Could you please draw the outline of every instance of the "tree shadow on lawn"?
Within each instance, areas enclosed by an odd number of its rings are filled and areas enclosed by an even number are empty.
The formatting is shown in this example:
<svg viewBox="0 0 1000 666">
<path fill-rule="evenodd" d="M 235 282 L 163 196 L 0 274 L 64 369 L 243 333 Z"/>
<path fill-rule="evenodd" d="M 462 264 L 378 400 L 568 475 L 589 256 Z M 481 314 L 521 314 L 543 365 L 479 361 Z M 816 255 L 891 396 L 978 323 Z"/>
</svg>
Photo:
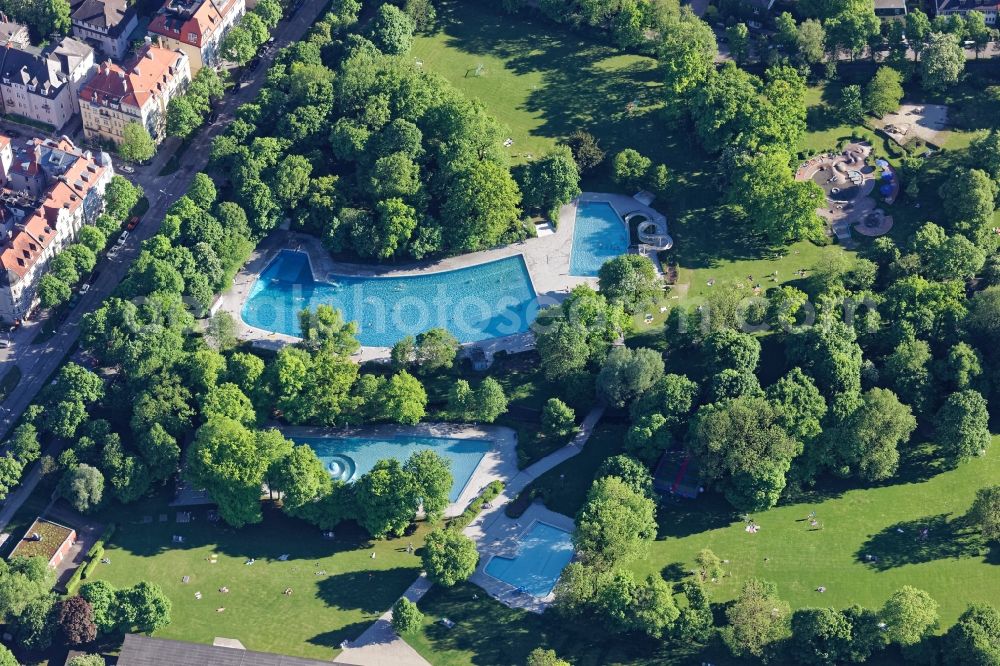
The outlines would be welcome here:
<svg viewBox="0 0 1000 666">
<path fill-rule="evenodd" d="M 728 526 L 739 519 L 738 512 L 720 495 L 713 492 L 703 492 L 697 499 L 693 499 L 665 496 L 658 510 L 658 540 L 669 538 L 680 538 Z"/>
<path fill-rule="evenodd" d="M 308 643 L 319 646 L 339 649 L 343 641 L 356 639 L 372 624 L 374 620 L 366 620 L 345 626 L 339 629 L 315 635 L 307 640 Z"/>
<path fill-rule="evenodd" d="M 951 519 L 952 513 L 944 513 L 909 521 L 904 521 L 890 526 L 870 538 L 861 546 L 856 554 L 859 561 L 868 563 L 878 571 L 882 571 L 909 564 L 919 564 L 942 559 L 978 556 L 983 552 L 985 541 L 966 515 Z M 867 555 L 877 557 L 876 561 L 867 562 Z"/>
<path fill-rule="evenodd" d="M 287 553 L 289 561 L 326 558 L 339 553 L 372 547 L 371 537 L 353 522 L 346 522 L 337 527 L 335 540 L 324 539 L 319 529 L 304 522 L 287 516 L 277 510 L 265 508 L 263 522 L 234 529 L 221 522 L 211 523 L 205 519 L 205 510 L 200 508 L 188 509 L 195 517 L 190 523 L 158 522 L 154 511 L 152 523 L 120 523 L 111 540 L 111 545 L 139 557 L 153 557 L 167 552 L 212 547 L 213 551 L 226 556 L 251 558 L 260 562 L 275 561 Z M 178 509 L 168 507 L 162 510 L 172 521 Z M 179 543 L 173 541 L 174 534 L 183 537 L 184 541 Z"/>
<path fill-rule="evenodd" d="M 378 615 L 390 608 L 400 595 L 420 574 L 419 566 L 365 571 L 355 571 L 336 574 L 322 578 L 317 585 L 317 597 L 332 608 L 343 610 L 359 610 L 365 613 Z"/>
</svg>

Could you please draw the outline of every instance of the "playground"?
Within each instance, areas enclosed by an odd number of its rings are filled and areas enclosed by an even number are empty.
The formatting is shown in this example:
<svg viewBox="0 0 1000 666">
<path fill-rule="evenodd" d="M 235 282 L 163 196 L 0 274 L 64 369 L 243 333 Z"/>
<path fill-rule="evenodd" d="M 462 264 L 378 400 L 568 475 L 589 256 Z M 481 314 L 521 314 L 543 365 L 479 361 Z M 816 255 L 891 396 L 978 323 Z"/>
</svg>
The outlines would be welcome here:
<svg viewBox="0 0 1000 666">
<path fill-rule="evenodd" d="M 899 191 L 899 183 L 895 172 L 887 161 L 879 159 L 870 164 L 872 156 L 872 146 L 866 142 L 856 142 L 846 146 L 842 152 L 828 153 L 817 156 L 800 165 L 796 173 L 796 179 L 800 181 L 811 180 L 823 190 L 826 198 L 826 205 L 816 211 L 829 223 L 832 232 L 842 244 L 850 248 L 854 243 L 851 233 L 852 229 L 863 236 L 874 237 L 886 234 L 892 227 L 892 218 L 879 208 L 875 197 L 879 195 L 887 205 L 892 205 Z"/>
</svg>

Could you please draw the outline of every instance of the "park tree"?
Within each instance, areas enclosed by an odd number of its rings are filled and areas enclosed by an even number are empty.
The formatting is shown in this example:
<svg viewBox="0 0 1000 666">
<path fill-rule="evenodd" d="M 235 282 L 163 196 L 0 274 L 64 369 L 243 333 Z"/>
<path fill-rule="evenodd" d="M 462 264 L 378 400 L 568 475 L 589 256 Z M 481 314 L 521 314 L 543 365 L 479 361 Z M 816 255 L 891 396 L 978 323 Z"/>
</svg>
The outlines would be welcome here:
<svg viewBox="0 0 1000 666">
<path fill-rule="evenodd" d="M 79 596 L 73 596 L 60 603 L 58 613 L 58 623 L 61 635 L 68 645 L 80 645 L 92 642 L 97 637 L 97 628 L 93 618 L 93 611 L 89 602 Z"/>
<path fill-rule="evenodd" d="M 899 445 L 908 441 L 916 426 L 916 420 L 908 406 L 900 402 L 896 395 L 887 389 L 875 388 L 862 394 L 859 400 L 842 420 L 841 427 L 831 429 L 823 434 L 836 441 L 836 456 L 839 462 L 836 466 L 848 473 L 852 473 L 867 481 L 877 481 L 889 478 L 896 473 L 899 462 Z"/>
<path fill-rule="evenodd" d="M 520 208 L 521 194 L 508 169 L 492 162 L 481 162 L 474 168 L 460 167 L 448 182 L 441 211 L 442 236 L 447 239 L 446 246 L 455 251 L 473 251 L 496 246 L 504 235 L 517 227 L 521 212 Z"/>
<path fill-rule="evenodd" d="M 11 619 L 8 625 L 9 632 L 13 634 L 13 639 L 16 644 L 28 651 L 44 651 L 50 647 L 57 626 L 56 607 L 56 597 L 53 593 L 43 597 L 35 599 L 27 603 L 19 615 Z"/>
<path fill-rule="evenodd" d="M 398 8 L 392 5 L 382 5 L 376 14 L 371 26 L 370 37 L 377 47 L 385 53 L 391 55 L 402 55 L 409 51 L 412 44 L 413 34 L 416 27 L 412 18 Z"/>
<path fill-rule="evenodd" d="M 851 661 L 850 654 L 852 639 L 852 630 L 851 623 L 841 612 L 831 608 L 807 608 L 796 609 L 791 618 L 791 637 L 790 650 L 797 663 L 811 666 L 815 664 L 831 666 Z"/>
<path fill-rule="evenodd" d="M 391 422 L 412 425 L 418 423 L 426 414 L 427 396 L 425 389 L 417 378 L 402 370 L 391 377 L 388 382 L 383 396 L 382 415 Z"/>
<path fill-rule="evenodd" d="M 815 19 L 807 19 L 799 24 L 797 31 L 797 41 L 798 53 L 800 61 L 809 66 L 813 66 L 823 62 L 826 52 L 826 31 L 822 23 Z"/>
<path fill-rule="evenodd" d="M 895 112 L 898 108 L 903 96 L 902 77 L 897 71 L 890 67 L 883 66 L 879 68 L 874 76 L 865 89 L 865 103 L 867 111 L 880 118 L 889 113 Z"/>
<path fill-rule="evenodd" d="M 821 422 L 827 412 L 827 403 L 813 380 L 799 368 L 795 367 L 767 389 L 767 397 L 776 406 L 778 413 L 778 421 L 789 435 L 802 442 L 810 442 L 820 435 L 822 431 Z"/>
<path fill-rule="evenodd" d="M 538 647 L 531 651 L 527 657 L 526 666 L 571 666 L 570 663 L 559 658 L 554 650 Z"/>
<path fill-rule="evenodd" d="M 422 552 L 422 564 L 430 580 L 445 587 L 451 587 L 471 576 L 479 559 L 479 555 L 474 541 L 457 530 L 446 528 L 432 531 L 426 538 Z"/>
<path fill-rule="evenodd" d="M 857 336 L 853 328 L 840 321 L 836 321 L 828 326 L 813 326 L 789 336 L 786 352 L 789 362 L 800 367 L 803 371 L 814 379 L 817 386 L 826 397 L 845 392 L 860 392 L 861 382 L 862 351 L 857 342 Z"/>
<path fill-rule="evenodd" d="M 268 484 L 271 489 L 281 491 L 283 508 L 291 512 L 330 493 L 332 482 L 327 469 L 310 446 L 302 444 L 293 447 L 291 451 L 273 462 L 267 474 Z"/>
<path fill-rule="evenodd" d="M 579 169 L 570 148 L 563 146 L 558 147 L 529 164 L 526 170 L 525 182 L 522 186 L 523 200 L 526 209 L 541 211 L 555 221 L 558 217 L 558 209 L 580 194 L 579 182 L 580 178 Z"/>
<path fill-rule="evenodd" d="M 566 439 L 576 431 L 574 410 L 558 398 L 553 397 L 548 399 L 543 407 L 541 419 L 542 425 L 542 434 L 548 439 Z"/>
<path fill-rule="evenodd" d="M 171 623 L 171 602 L 158 585 L 143 580 L 131 587 L 116 590 L 114 594 L 113 611 L 119 631 L 129 632 L 136 631 L 149 635 Z"/>
<path fill-rule="evenodd" d="M 628 189 L 636 190 L 642 187 L 649 172 L 652 167 L 652 161 L 634 149 L 628 148 L 616 154 L 613 161 L 613 176 L 616 183 Z"/>
<path fill-rule="evenodd" d="M 0 617 L 9 622 L 25 612 L 29 604 L 49 598 L 50 591 L 55 582 L 55 571 L 49 568 L 45 558 L 38 556 L 33 557 L 16 557 L 9 560 L 0 560 Z"/>
<path fill-rule="evenodd" d="M 924 87 L 932 91 L 942 91 L 958 81 L 965 67 L 965 54 L 962 48 L 958 37 L 952 34 L 942 33 L 931 33 L 927 38 L 924 46 L 921 50 L 920 73 Z"/>
<path fill-rule="evenodd" d="M 680 590 L 688 604 L 681 607 L 679 617 L 675 625 L 674 636 L 680 641 L 697 644 L 705 644 L 711 637 L 714 630 L 714 619 L 708 597 L 702 584 L 696 579 L 687 579 L 681 583 Z"/>
<path fill-rule="evenodd" d="M 636 424 L 645 417 L 655 415 L 661 418 L 660 426 L 665 429 L 668 441 L 672 437 L 677 435 L 681 425 L 686 424 L 687 418 L 694 409 L 700 389 L 697 384 L 684 375 L 674 374 L 666 374 L 658 380 L 632 403 L 631 418 Z M 638 456 L 647 462 L 653 462 L 644 456 Z"/>
<path fill-rule="evenodd" d="M 754 395 L 742 397 L 700 407 L 691 422 L 688 443 L 689 450 L 701 465 L 703 479 L 723 491 L 727 499 L 738 509 L 749 511 L 763 510 L 775 505 L 784 487 L 791 461 L 801 450 L 801 444 L 790 437 L 781 425 L 778 409 L 764 397 Z"/>
<path fill-rule="evenodd" d="M 418 335 L 415 340 L 413 354 L 422 371 L 429 373 L 451 368 L 460 348 L 459 342 L 451 332 L 443 328 L 432 328 Z"/>
<path fill-rule="evenodd" d="M 924 412 L 932 398 L 933 381 L 931 374 L 931 364 L 933 359 L 929 344 L 923 340 L 909 337 L 897 343 L 896 349 L 885 359 L 884 376 L 891 389 L 898 395 L 906 396 L 908 401 L 918 414 Z"/>
<path fill-rule="evenodd" d="M 11 651 L 5 646 L 0 645 L 0 666 L 21 666 Z M 75 666 L 71 661 L 68 666 Z M 103 658 L 101 661 L 103 666 Z"/>
<path fill-rule="evenodd" d="M 982 349 L 990 349 L 992 344 L 1000 335 L 1000 286 L 992 286 L 975 294 L 965 323 L 970 333 Z"/>
<path fill-rule="evenodd" d="M 600 292 L 612 303 L 621 303 L 627 312 L 634 312 L 640 307 L 654 298 L 661 284 L 655 268 L 649 258 L 636 254 L 624 254 L 607 261 L 600 267 L 598 275 Z"/>
<path fill-rule="evenodd" d="M 423 615 L 418 608 L 417 604 L 404 597 L 400 597 L 392 607 L 391 627 L 399 635 L 410 634 L 422 627 L 423 623 Z"/>
<path fill-rule="evenodd" d="M 585 561 L 595 566 L 607 568 L 634 560 L 642 556 L 648 544 L 656 535 L 655 503 L 647 496 L 636 492 L 626 481 L 614 476 L 607 476 L 596 480 L 590 488 L 587 497 L 576 518 L 577 529 L 573 535 L 574 543 L 578 552 Z"/>
<path fill-rule="evenodd" d="M 976 390 L 968 389 L 950 394 L 939 410 L 935 419 L 935 438 L 946 460 L 953 465 L 977 455 L 982 455 L 990 445 L 989 414 L 986 400 Z"/>
<path fill-rule="evenodd" d="M 998 187 L 988 173 L 979 169 L 961 169 L 945 180 L 939 189 L 939 196 L 946 202 L 945 213 L 951 223 L 952 230 L 963 233 L 973 240 L 980 240 L 984 238 L 984 228 L 987 232 L 994 211 Z"/>
<path fill-rule="evenodd" d="M 379 460 L 370 471 L 364 474 L 354 483 L 353 488 L 359 515 L 358 522 L 376 539 L 401 535 L 413 520 L 420 503 L 419 491 L 412 475 L 395 459 Z"/>
<path fill-rule="evenodd" d="M 432 450 L 426 449 L 412 453 L 404 465 L 404 471 L 410 474 L 413 480 L 420 503 L 429 521 L 435 522 L 441 519 L 449 503 L 453 479 L 450 461 Z"/>
<path fill-rule="evenodd" d="M 816 183 L 809 181 L 796 181 L 790 166 L 789 155 L 783 149 L 772 149 L 738 155 L 733 159 L 734 167 L 731 181 L 727 194 L 727 200 L 745 213 L 744 219 L 750 233 L 758 235 L 767 242 L 775 244 L 785 244 L 802 238 L 820 238 L 824 225 L 815 211 L 824 205 L 825 197 L 822 190 Z"/>
<path fill-rule="evenodd" d="M 759 658 L 764 657 L 774 645 L 788 635 L 791 613 L 788 603 L 778 597 L 776 586 L 772 583 L 751 577 L 744 585 L 736 600 L 726 611 L 728 624 L 723 633 L 724 640 L 736 656 L 751 656 Z"/>
<path fill-rule="evenodd" d="M 156 145 L 145 125 L 132 121 L 125 124 L 122 130 L 122 140 L 118 147 L 118 152 L 121 157 L 128 161 L 141 163 L 152 158 L 156 151 Z"/>
<path fill-rule="evenodd" d="M 318 304 L 315 310 L 303 309 L 299 314 L 299 320 L 302 343 L 305 348 L 314 351 L 324 348 L 339 356 L 347 356 L 356 352 L 360 346 L 356 338 L 357 332 L 357 323 L 352 321 L 345 323 L 340 310 L 327 304 Z"/>
<path fill-rule="evenodd" d="M 623 346 L 619 346 L 612 349 L 605 360 L 597 377 L 597 393 L 600 398 L 615 406 L 623 407 L 654 385 L 657 380 L 664 375 L 664 364 L 660 353 L 650 349 L 643 348 L 633 349 Z"/>
<path fill-rule="evenodd" d="M 613 476 L 620 479 L 636 493 L 653 499 L 653 480 L 648 467 L 638 460 L 627 455 L 619 454 L 606 459 L 602 462 L 595 475 L 595 480 L 608 476 Z"/>
<path fill-rule="evenodd" d="M 750 53 L 750 43 L 749 30 L 746 24 L 741 22 L 728 26 L 725 31 L 726 41 L 729 47 L 730 54 L 734 61 L 739 65 L 744 65 L 748 60 Z"/>
<path fill-rule="evenodd" d="M 502 387 L 498 381 L 492 377 L 487 377 L 476 388 L 471 398 L 471 410 L 470 415 L 474 420 L 488 423 L 492 423 L 502 414 L 507 411 L 508 400 Z"/>
<path fill-rule="evenodd" d="M 983 602 L 970 605 L 948 631 L 943 640 L 943 663 L 959 666 L 970 666 L 994 664 L 1000 663 L 1000 614 L 995 607 Z"/>
<path fill-rule="evenodd" d="M 970 519 L 981 531 L 984 538 L 988 540 L 1000 540 L 1000 484 L 979 489 L 969 513 Z"/>
<path fill-rule="evenodd" d="M 605 153 L 600 147 L 597 139 L 591 134 L 579 128 L 566 138 L 564 143 L 570 149 L 579 174 L 587 172 L 597 167 L 605 159 Z"/>
<path fill-rule="evenodd" d="M 967 39 L 973 42 L 973 46 L 978 60 L 981 50 L 985 48 L 994 37 L 995 33 L 986 23 L 985 16 L 982 12 L 976 10 L 972 10 L 965 13 L 965 31 Z"/>
<path fill-rule="evenodd" d="M 58 487 L 59 494 L 64 498 L 78 511 L 86 513 L 98 507 L 103 499 L 105 481 L 101 471 L 87 464 L 81 464 L 72 467 L 65 472 Z"/>
<path fill-rule="evenodd" d="M 661 27 L 661 38 L 658 45 L 658 60 L 663 64 L 665 89 L 671 103 L 668 107 L 678 106 L 682 108 L 692 92 L 696 90 L 707 78 L 714 67 L 714 62 L 718 49 L 714 33 L 711 27 L 697 16 L 687 7 L 683 7 L 677 14 L 664 21 Z"/>
<path fill-rule="evenodd" d="M 728 369 L 744 373 L 755 373 L 759 362 L 761 347 L 758 339 L 748 334 L 731 329 L 720 329 L 711 333 L 705 337 L 703 344 L 706 365 L 711 373 L 716 374 Z"/>
<path fill-rule="evenodd" d="M 266 472 L 274 460 L 291 449 L 291 443 L 281 438 L 281 445 L 275 450 L 269 435 L 264 431 L 253 432 L 237 421 L 225 416 L 213 416 L 196 432 L 194 441 L 188 454 L 186 472 L 189 480 L 198 487 L 206 488 L 218 505 L 220 517 L 234 528 L 261 521 L 260 501 L 261 491 Z"/>
<path fill-rule="evenodd" d="M 889 640 L 905 647 L 916 645 L 934 630 L 938 624 L 938 603 L 927 593 L 911 586 L 904 586 L 891 595 L 882 608 L 880 616 L 886 625 L 886 633 Z"/>
<path fill-rule="evenodd" d="M 858 85 L 848 85 L 843 87 L 840 93 L 840 102 L 838 112 L 839 119 L 844 123 L 850 125 L 860 124 L 863 120 L 865 109 L 865 105 L 862 93 L 862 88 Z"/>
<path fill-rule="evenodd" d="M 705 548 L 697 553 L 695 560 L 702 581 L 710 580 L 714 582 L 718 579 L 721 579 L 723 574 L 722 561 L 711 549 Z"/>
<path fill-rule="evenodd" d="M 905 20 L 905 31 L 910 45 L 914 52 L 914 58 L 917 59 L 922 51 L 925 41 L 931 32 L 931 22 L 927 15 L 919 8 L 916 8 L 912 11 L 908 11 Z"/>
</svg>

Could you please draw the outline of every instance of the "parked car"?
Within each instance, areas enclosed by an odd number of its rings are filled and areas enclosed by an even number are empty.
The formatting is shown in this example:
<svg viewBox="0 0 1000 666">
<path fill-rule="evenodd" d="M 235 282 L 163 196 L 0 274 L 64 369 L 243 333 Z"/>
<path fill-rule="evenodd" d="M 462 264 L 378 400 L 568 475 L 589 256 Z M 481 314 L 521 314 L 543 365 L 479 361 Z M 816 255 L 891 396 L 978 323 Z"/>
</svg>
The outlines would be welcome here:
<svg viewBox="0 0 1000 666">
<path fill-rule="evenodd" d="M 119 165 L 119 171 L 128 174 L 134 174 L 135 170 L 132 166 L 125 164 Z"/>
<path fill-rule="evenodd" d="M 139 216 L 133 216 L 129 218 L 126 229 L 128 231 L 133 230 L 140 223 L 141 219 Z"/>
<path fill-rule="evenodd" d="M 118 245 L 124 245 L 129 235 L 129 230 L 125 229 L 121 234 L 117 242 Z"/>
<path fill-rule="evenodd" d="M 8 348 L 13 346 L 13 341 L 9 338 L 0 338 L 0 348 Z"/>
<path fill-rule="evenodd" d="M 116 245 L 109 249 L 106 255 L 108 259 L 112 260 L 117 258 L 118 252 L 121 246 L 120 245 Z"/>
<path fill-rule="evenodd" d="M 79 291 L 80 296 L 85 294 L 88 293 L 91 286 L 90 282 L 82 284 Z"/>
</svg>

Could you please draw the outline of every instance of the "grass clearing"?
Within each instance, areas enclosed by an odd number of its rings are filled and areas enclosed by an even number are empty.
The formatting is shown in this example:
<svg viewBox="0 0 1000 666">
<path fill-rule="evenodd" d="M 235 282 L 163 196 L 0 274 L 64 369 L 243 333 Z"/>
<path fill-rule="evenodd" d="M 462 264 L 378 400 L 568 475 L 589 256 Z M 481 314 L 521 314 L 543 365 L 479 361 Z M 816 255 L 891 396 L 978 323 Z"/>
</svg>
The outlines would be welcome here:
<svg viewBox="0 0 1000 666">
<path fill-rule="evenodd" d="M 929 476 L 916 470 L 906 471 L 891 485 L 830 492 L 814 501 L 792 502 L 752 516 L 762 530 L 752 535 L 745 532 L 743 523 L 728 504 L 718 496 L 706 495 L 696 501 L 668 504 L 661 513 L 661 533 L 647 557 L 631 566 L 639 574 L 660 573 L 671 579 L 693 568 L 694 556 L 702 548 L 710 548 L 720 557 L 729 560 L 726 577 L 712 587 L 713 601 L 732 600 L 745 580 L 754 575 L 777 583 L 781 596 L 795 607 L 823 605 L 842 609 L 854 603 L 877 608 L 897 589 L 907 584 L 926 590 L 941 606 L 942 628 L 949 627 L 970 602 L 995 602 L 1000 596 L 1000 580 L 994 568 L 1000 561 L 964 519 L 977 489 L 993 483 L 1000 474 L 1000 437 L 996 437 L 987 456 L 964 463 L 956 469 Z M 822 529 L 813 530 L 805 517 L 814 510 Z M 918 537 L 923 528 L 930 530 L 926 541 Z M 878 557 L 878 562 L 865 562 L 865 554 Z M 827 589 L 822 595 L 815 590 L 821 585 Z"/>
<path fill-rule="evenodd" d="M 117 586 L 128 586 L 145 579 L 160 585 L 173 604 L 172 623 L 156 636 L 211 644 L 215 636 L 237 638 L 249 649 L 320 659 L 332 659 L 344 639 L 353 640 L 383 613 L 420 574 L 420 558 L 406 552 L 409 543 L 419 548 L 429 527 L 422 523 L 413 535 L 382 541 L 371 541 L 361 529 L 349 524 L 337 527 L 335 540 L 322 539 L 319 529 L 267 509 L 263 523 L 236 529 L 207 521 L 205 509 L 195 509 L 193 523 L 175 523 L 178 509 L 166 506 L 164 500 L 146 501 L 108 511 L 100 519 L 118 521 L 118 527 L 104 553 L 111 563 L 98 565 L 93 577 L 103 579 Z M 184 543 L 173 543 L 173 535 L 184 537 Z M 282 554 L 289 554 L 287 561 L 277 560 Z M 253 565 L 245 564 L 249 557 L 256 560 Z M 152 520 L 143 524 L 144 514 Z M 229 593 L 218 591 L 227 586 Z"/>
</svg>

